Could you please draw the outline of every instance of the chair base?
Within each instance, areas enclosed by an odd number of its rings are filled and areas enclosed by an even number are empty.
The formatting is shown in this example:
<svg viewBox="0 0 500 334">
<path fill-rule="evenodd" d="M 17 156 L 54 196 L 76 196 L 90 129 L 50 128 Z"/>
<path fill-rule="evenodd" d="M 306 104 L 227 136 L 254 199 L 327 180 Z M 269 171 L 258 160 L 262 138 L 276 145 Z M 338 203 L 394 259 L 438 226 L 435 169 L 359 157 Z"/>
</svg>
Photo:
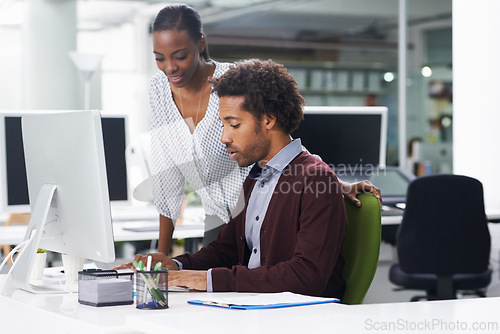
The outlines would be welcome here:
<svg viewBox="0 0 500 334">
<path fill-rule="evenodd" d="M 422 300 L 434 301 L 435 300 L 446 300 L 457 299 L 457 295 L 456 291 L 448 292 L 439 291 L 435 291 L 429 290 L 430 291 L 426 291 L 426 295 L 420 295 L 414 296 L 409 300 L 412 302 Z"/>
<path fill-rule="evenodd" d="M 397 263 L 391 267 L 389 274 L 389 278 L 392 283 L 403 287 L 403 289 L 413 289 L 426 291 L 426 295 L 420 295 L 412 297 L 410 301 L 427 300 L 442 300 L 457 299 L 457 291 L 464 291 L 469 295 L 476 295 L 480 297 L 486 297 L 486 288 L 491 281 L 492 270 L 488 268 L 485 272 L 477 274 L 456 274 L 452 276 L 440 276 L 433 274 L 414 274 L 404 272 Z"/>
<path fill-rule="evenodd" d="M 457 299 L 457 291 L 454 292 L 453 295 L 444 295 L 436 293 L 436 291 L 427 291 L 427 295 L 420 295 L 414 296 L 409 300 L 412 302 L 423 300 L 431 301 L 440 300 L 444 300 Z M 485 298 L 486 296 L 486 289 L 479 289 L 475 290 L 469 290 L 461 291 L 461 294 L 465 296 L 476 296 L 481 298 Z"/>
</svg>

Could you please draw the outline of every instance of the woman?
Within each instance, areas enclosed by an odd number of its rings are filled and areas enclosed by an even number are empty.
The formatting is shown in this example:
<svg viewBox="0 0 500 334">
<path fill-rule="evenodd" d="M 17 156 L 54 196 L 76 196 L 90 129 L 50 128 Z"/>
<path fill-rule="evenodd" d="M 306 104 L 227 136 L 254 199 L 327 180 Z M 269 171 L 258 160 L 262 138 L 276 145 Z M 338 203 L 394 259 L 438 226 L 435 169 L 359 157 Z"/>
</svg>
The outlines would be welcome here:
<svg viewBox="0 0 500 334">
<path fill-rule="evenodd" d="M 206 39 L 199 14 L 191 7 L 181 4 L 167 6 L 159 12 L 153 24 L 153 51 L 158 67 L 162 72 L 152 78 L 150 88 L 150 100 L 152 108 L 152 166 L 154 202 L 160 214 L 160 232 L 158 251 L 168 255 L 175 221 L 180 215 L 186 181 L 192 186 L 200 197 L 206 214 L 205 225 L 204 246 L 214 239 L 221 228 L 229 219 L 231 210 L 235 207 L 242 184 L 249 171 L 249 167 L 241 168 L 230 159 L 225 148 L 220 141 L 222 130 L 221 123 L 218 117 L 218 96 L 212 93 L 208 78 L 221 76 L 231 64 L 217 62 L 209 58 Z M 344 195 L 354 201 L 357 191 L 371 191 L 380 199 L 380 191 L 368 182 L 364 181 L 354 185 L 342 183 Z"/>
</svg>

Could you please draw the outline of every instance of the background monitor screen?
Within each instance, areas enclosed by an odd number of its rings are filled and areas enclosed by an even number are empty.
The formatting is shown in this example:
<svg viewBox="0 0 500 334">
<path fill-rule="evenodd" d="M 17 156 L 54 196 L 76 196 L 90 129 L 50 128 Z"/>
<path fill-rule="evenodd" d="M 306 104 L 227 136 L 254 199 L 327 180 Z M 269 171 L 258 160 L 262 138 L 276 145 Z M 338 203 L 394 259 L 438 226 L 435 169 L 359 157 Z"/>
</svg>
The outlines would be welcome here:
<svg viewBox="0 0 500 334">
<path fill-rule="evenodd" d="M 29 201 L 21 125 L 21 119 L 22 115 L 44 113 L 43 112 L 33 112 L 5 113 L 2 118 L 3 124 L 0 134 L 3 132 L 3 146 L 5 151 L 4 160 L 5 162 L 3 179 L 5 186 L 2 190 L 4 199 L 3 206 L 10 211 L 25 212 L 29 210 Z M 103 115 L 101 119 L 104 145 L 109 195 L 111 201 L 126 202 L 129 200 L 127 175 L 127 171 L 125 157 L 125 151 L 127 143 L 127 117 L 123 115 Z"/>
<path fill-rule="evenodd" d="M 26 174 L 24 153 L 21 126 L 21 117 L 10 116 L 12 117 L 5 117 L 5 133 L 6 167 L 7 205 L 18 205 L 29 204 L 28 188 Z"/>
<path fill-rule="evenodd" d="M 111 201 L 128 201 L 128 194 L 127 173 L 125 153 L 127 143 L 126 118 L 124 117 L 108 117 L 104 116 L 101 118 L 104 146 L 105 156 L 109 194 Z"/>
<path fill-rule="evenodd" d="M 301 138 L 302 144 L 310 153 L 319 155 L 323 161 L 336 169 L 343 168 L 356 169 L 362 167 L 385 167 L 387 122 L 387 107 L 304 107 L 304 119 L 297 130 L 291 134 L 295 138 Z"/>
</svg>

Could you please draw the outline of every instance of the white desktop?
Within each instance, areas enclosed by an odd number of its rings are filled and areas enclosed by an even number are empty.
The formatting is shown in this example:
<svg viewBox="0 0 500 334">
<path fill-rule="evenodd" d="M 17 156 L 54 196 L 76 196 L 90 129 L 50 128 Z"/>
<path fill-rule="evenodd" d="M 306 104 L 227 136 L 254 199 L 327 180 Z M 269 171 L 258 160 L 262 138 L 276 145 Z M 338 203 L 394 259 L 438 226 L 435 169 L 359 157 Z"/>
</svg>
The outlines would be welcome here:
<svg viewBox="0 0 500 334">
<path fill-rule="evenodd" d="M 0 296 L 0 314 L 5 314 L 8 320 L 2 323 L 2 332 L 23 333 L 129 333 L 184 333 L 188 334 L 209 333 L 228 334 L 237 332 L 242 334 L 273 333 L 301 334 L 306 333 L 419 333 L 498 333 L 500 329 L 497 310 L 500 305 L 500 298 L 479 298 L 443 301 L 394 303 L 355 305 L 350 306 L 336 303 L 275 309 L 247 310 L 237 310 L 213 307 L 190 305 L 186 301 L 206 298 L 211 295 L 222 296 L 233 296 L 237 293 L 169 292 L 169 308 L 151 311 L 138 309 L 133 305 L 96 307 L 79 304 L 76 294 L 36 295 L 20 290 L 13 290 L 8 295 Z M 0 285 L 5 277 L 0 274 Z"/>
<path fill-rule="evenodd" d="M 43 249 L 101 262 L 111 262 L 115 260 L 113 230 L 109 200 L 100 112 L 96 111 L 75 111 L 73 112 L 25 116 L 22 120 L 24 150 L 31 208 L 31 218 L 20 253 L 10 271 L 10 277 L 15 287 L 38 293 L 61 292 L 61 286 L 43 282 L 39 286 L 30 281 L 30 275 L 37 249 Z"/>
</svg>

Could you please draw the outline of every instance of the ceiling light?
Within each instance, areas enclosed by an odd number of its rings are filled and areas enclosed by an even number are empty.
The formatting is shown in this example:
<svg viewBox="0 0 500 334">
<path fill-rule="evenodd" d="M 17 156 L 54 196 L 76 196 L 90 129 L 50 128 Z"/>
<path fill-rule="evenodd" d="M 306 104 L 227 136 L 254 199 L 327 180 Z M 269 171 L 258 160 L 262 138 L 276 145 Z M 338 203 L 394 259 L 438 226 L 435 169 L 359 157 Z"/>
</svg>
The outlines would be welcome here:
<svg viewBox="0 0 500 334">
<path fill-rule="evenodd" d="M 426 77 L 430 77 L 432 74 L 432 69 L 428 66 L 424 66 L 423 68 L 422 66 L 421 72 L 422 76 Z"/>
<path fill-rule="evenodd" d="M 394 79 L 394 74 L 391 72 L 386 72 L 383 77 L 386 82 L 392 82 Z"/>
<path fill-rule="evenodd" d="M 443 117 L 441 120 L 441 125 L 445 128 L 449 127 L 451 125 L 452 121 L 450 117 Z"/>
</svg>

